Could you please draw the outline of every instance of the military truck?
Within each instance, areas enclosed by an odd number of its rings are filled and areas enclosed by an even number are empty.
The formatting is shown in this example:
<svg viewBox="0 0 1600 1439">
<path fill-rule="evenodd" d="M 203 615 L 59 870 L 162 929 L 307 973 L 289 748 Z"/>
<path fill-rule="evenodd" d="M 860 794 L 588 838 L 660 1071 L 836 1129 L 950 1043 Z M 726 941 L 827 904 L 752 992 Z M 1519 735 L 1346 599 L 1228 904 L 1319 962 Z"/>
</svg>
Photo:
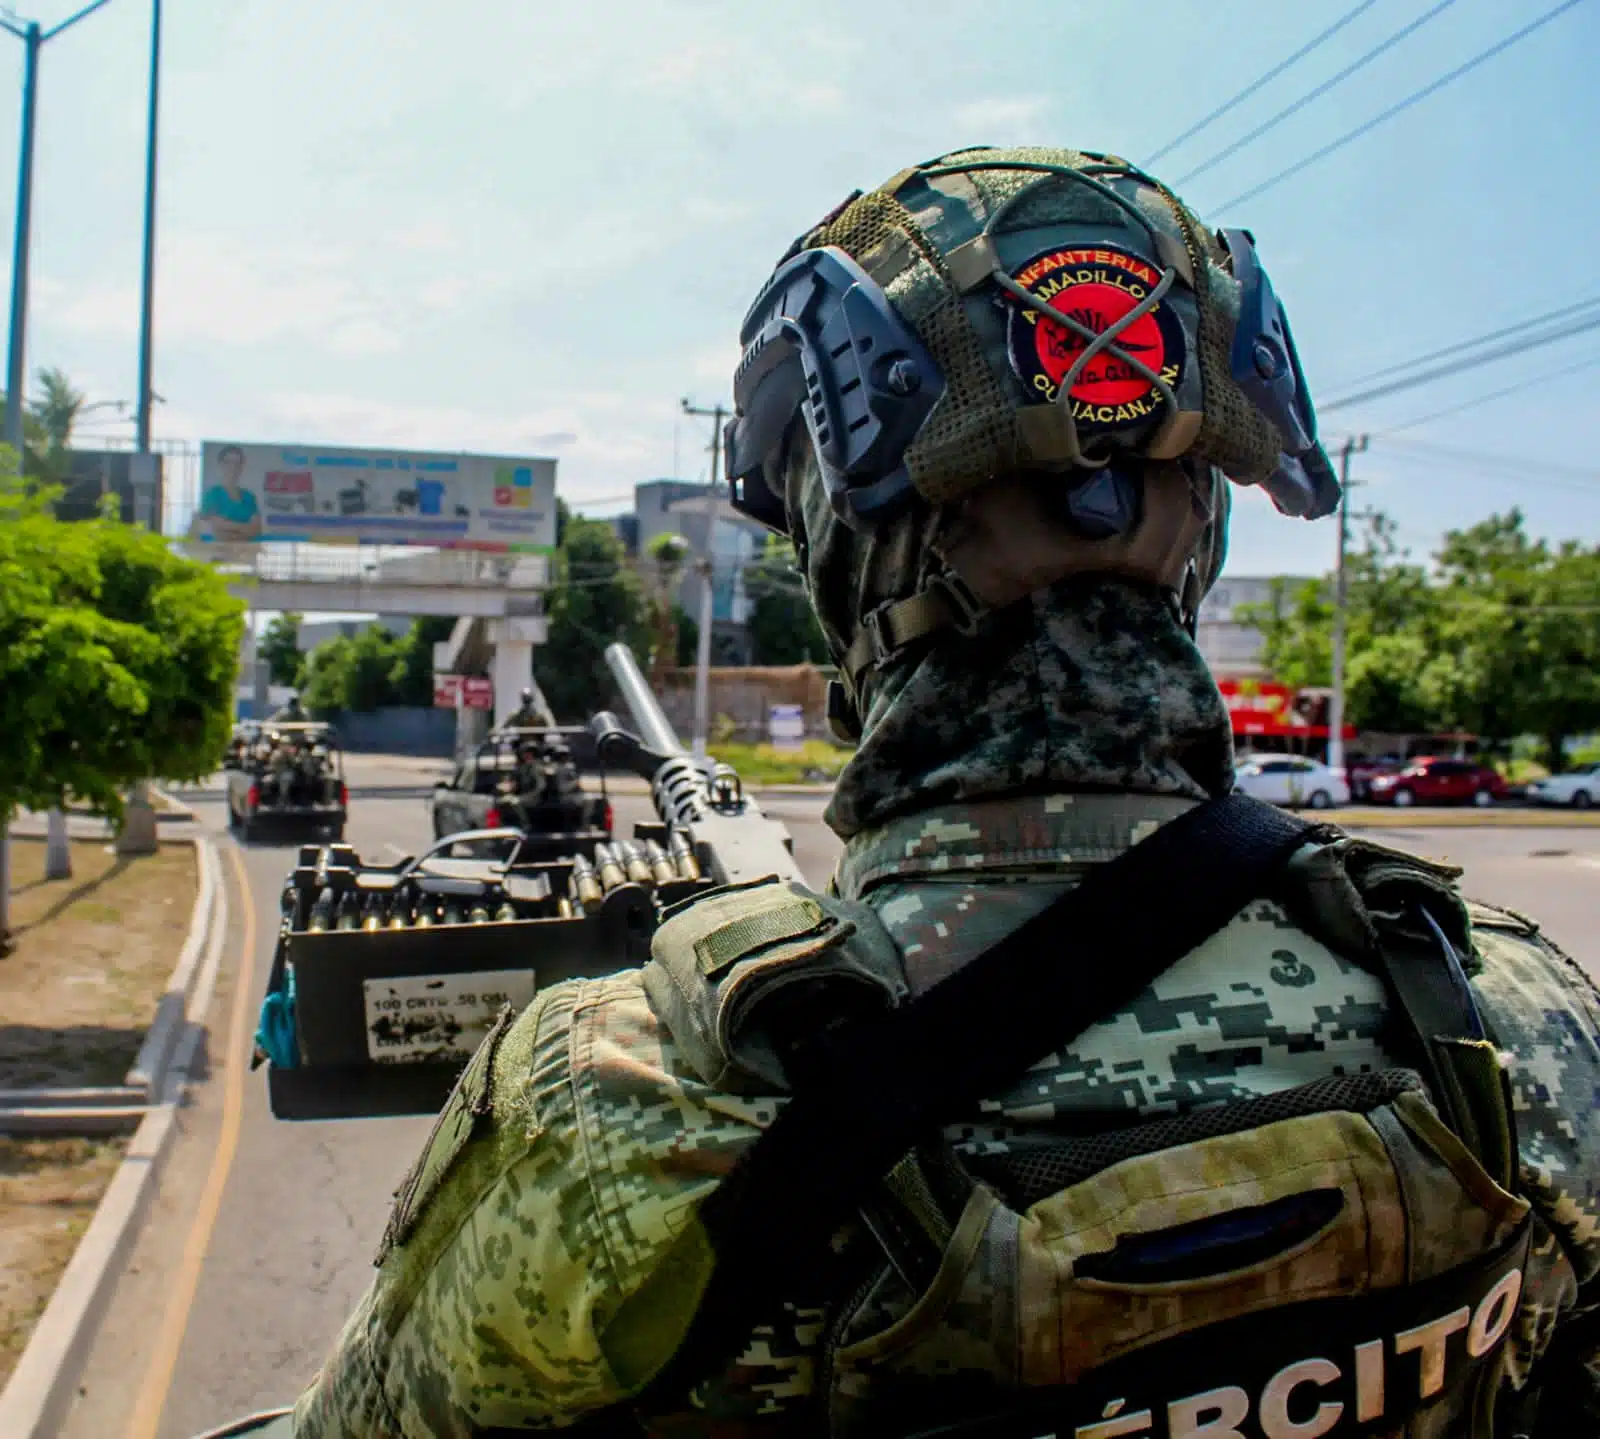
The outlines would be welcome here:
<svg viewBox="0 0 1600 1439">
<path fill-rule="evenodd" d="M 332 725 L 319 722 L 266 722 L 237 729 L 224 770 L 229 827 L 247 841 L 269 830 L 318 834 L 327 839 L 342 840 L 348 812 L 348 792 L 344 779 L 342 746 Z"/>
<path fill-rule="evenodd" d="M 585 793 L 569 739 L 583 730 L 555 727 L 502 727 L 492 732 L 448 779 L 438 781 L 429 802 L 432 828 L 437 840 L 463 831 L 513 827 L 528 835 L 531 848 L 550 858 L 579 852 L 592 860 L 594 846 L 612 838 L 613 817 L 602 768 L 600 794 Z"/>
</svg>

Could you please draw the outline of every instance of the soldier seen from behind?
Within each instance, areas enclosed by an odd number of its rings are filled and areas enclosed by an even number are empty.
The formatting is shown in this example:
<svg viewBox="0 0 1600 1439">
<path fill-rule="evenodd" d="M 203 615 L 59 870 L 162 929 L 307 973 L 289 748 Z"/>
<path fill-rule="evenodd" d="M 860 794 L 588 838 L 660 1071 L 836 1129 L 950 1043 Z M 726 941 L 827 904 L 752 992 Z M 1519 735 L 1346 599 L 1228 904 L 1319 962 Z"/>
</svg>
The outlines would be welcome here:
<svg viewBox="0 0 1600 1439">
<path fill-rule="evenodd" d="M 505 720 L 506 728 L 556 727 L 557 722 L 541 690 L 535 685 L 521 690 L 519 707 Z"/>
<path fill-rule="evenodd" d="M 789 537 L 841 676 L 834 717 L 860 740 L 827 812 L 846 847 L 827 894 L 773 881 L 711 892 L 666 917 L 645 970 L 556 985 L 490 1033 L 396 1202 L 372 1285 L 294 1416 L 304 1439 L 557 1430 L 653 1434 L 1248 1439 L 1385 1433 L 1446 1439 L 1600 1434 L 1600 995 L 1529 920 L 1462 898 L 1454 869 L 1316 826 L 1233 918 L 1114 1011 L 1098 1015 L 905 1152 L 825 1246 L 789 1253 L 804 1217 L 776 1205 L 758 1216 L 785 1283 L 753 1317 L 708 1312 L 728 1291 L 708 1215 L 828 1071 L 829 1037 L 880 1011 L 913 1013 L 1070 891 L 1087 893 L 1141 844 L 1233 800 L 1230 720 L 1192 638 L 1198 605 L 1222 568 L 1233 487 L 1262 487 L 1285 513 L 1317 519 L 1338 501 L 1286 322 L 1249 233 L 1209 230 L 1163 186 L 1119 160 L 1065 149 L 969 150 L 909 169 L 846 202 L 794 244 L 746 319 L 727 465 L 739 506 Z M 1064 935 L 1027 963 L 1090 977 L 1140 964 L 1140 953 Z M 979 1029 L 931 1059 L 954 1069 L 1008 1060 L 1009 1033 Z M 1178 905 L 1188 856 L 1161 848 L 1169 877 L 1138 898 L 1141 912 Z M 841 1125 L 806 1157 L 822 1180 L 855 1138 Z M 899 1079 L 887 1064 L 859 1114 L 874 1125 Z M 1002 996 L 1021 1024 L 1043 1022 L 1025 985 Z"/>
</svg>

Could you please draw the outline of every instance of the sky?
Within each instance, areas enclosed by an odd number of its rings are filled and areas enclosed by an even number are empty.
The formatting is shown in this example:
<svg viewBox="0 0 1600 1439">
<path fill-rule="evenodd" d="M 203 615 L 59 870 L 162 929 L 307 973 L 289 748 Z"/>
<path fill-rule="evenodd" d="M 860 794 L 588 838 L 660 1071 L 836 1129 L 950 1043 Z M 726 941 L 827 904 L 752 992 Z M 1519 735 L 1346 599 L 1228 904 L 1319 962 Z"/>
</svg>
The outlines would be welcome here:
<svg viewBox="0 0 1600 1439">
<path fill-rule="evenodd" d="M 157 437 L 303 442 L 557 456 L 559 492 L 577 508 L 616 513 L 641 479 L 705 473 L 708 425 L 679 417 L 679 401 L 727 402 L 742 314 L 788 243 L 856 187 L 870 189 L 903 167 L 967 144 L 1062 143 L 1145 159 L 1352 8 L 1356 0 L 1144 0 L 1144 4 L 811 0 L 803 6 L 703 3 L 528 4 L 526 0 L 167 0 L 164 17 L 155 350 Z M 1588 262 L 1600 222 L 1600 176 L 1591 155 L 1600 115 L 1600 0 L 1585 0 L 1495 58 L 1338 152 L 1240 205 L 1235 198 L 1547 11 L 1557 0 L 1449 0 L 1411 35 L 1339 86 L 1191 181 L 1189 172 L 1440 1 L 1379 0 L 1304 60 L 1151 167 L 1211 223 L 1249 227 L 1289 313 L 1312 390 L 1329 403 L 1374 371 L 1600 292 Z M 28 366 L 58 365 L 97 403 L 135 398 L 149 0 L 114 0 L 44 48 L 40 69 Z M 1600 542 L 1600 329 L 1440 382 L 1324 416 L 1325 438 L 1370 433 L 1370 449 L 1352 458 L 1356 506 L 1385 509 L 1419 558 L 1446 531 L 1520 504 L 1535 534 Z M 1334 525 L 1285 519 L 1254 489 L 1237 495 L 1229 573 L 1320 573 L 1333 563 Z M 14 101 L 0 106 L 0 157 L 17 153 L 23 46 L 8 43 Z M 87 414 L 79 443 L 132 430 L 110 405 Z M 74 6 L 40 0 L 23 18 L 59 22 Z M 0 234 L 12 234 L 11 186 L 0 182 Z"/>
</svg>

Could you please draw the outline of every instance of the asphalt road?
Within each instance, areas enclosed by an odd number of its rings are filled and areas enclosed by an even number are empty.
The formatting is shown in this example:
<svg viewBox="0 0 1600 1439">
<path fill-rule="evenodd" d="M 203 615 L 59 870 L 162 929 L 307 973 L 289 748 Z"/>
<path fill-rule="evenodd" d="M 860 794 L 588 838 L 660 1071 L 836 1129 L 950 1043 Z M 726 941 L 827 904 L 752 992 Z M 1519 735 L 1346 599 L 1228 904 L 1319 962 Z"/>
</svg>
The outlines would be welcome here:
<svg viewBox="0 0 1600 1439">
<path fill-rule="evenodd" d="M 225 1172 L 215 1163 L 224 1122 L 221 1078 L 231 1000 L 225 984 L 211 1020 L 211 1053 L 219 1073 L 197 1090 L 155 1208 L 102 1329 L 80 1396 L 63 1432 L 70 1439 L 126 1434 L 131 1439 L 181 1439 L 243 1413 L 289 1402 L 308 1379 L 370 1278 L 370 1260 L 387 1217 L 390 1195 L 423 1141 L 431 1121 L 424 1118 L 290 1124 L 271 1119 L 261 1074 L 246 1076 L 236 1151 Z M 1376 832 L 1374 839 L 1462 863 L 1468 892 L 1537 916 L 1555 940 L 1600 977 L 1600 829 L 1425 829 Z M 436 770 L 411 761 L 388 764 L 355 757 L 348 762 L 352 805 L 347 837 L 360 853 L 385 862 L 426 845 L 430 834 L 424 798 Z M 251 1026 L 270 962 L 279 891 L 294 857 L 294 847 L 256 844 L 239 851 L 255 919 L 248 979 Z M 790 825 L 802 871 L 819 886 L 830 872 L 839 844 L 820 822 L 820 797 L 769 797 L 765 809 Z M 183 793 L 210 830 L 225 831 L 219 790 Z M 194 1223 L 205 1187 L 225 1182 L 214 1226 L 208 1235 Z M 650 812 L 644 797 L 620 794 L 615 800 L 619 833 Z M 243 902 L 234 894 L 232 962 L 244 937 Z M 184 1276 L 196 1269 L 191 1301 Z"/>
</svg>

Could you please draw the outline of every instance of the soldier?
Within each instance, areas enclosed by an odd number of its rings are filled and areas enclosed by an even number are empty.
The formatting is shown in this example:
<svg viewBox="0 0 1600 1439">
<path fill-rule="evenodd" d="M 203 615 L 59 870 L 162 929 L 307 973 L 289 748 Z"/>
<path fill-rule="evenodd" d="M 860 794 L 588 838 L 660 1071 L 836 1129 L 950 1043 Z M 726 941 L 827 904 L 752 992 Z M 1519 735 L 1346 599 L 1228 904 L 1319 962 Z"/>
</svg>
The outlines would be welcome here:
<svg viewBox="0 0 1600 1439">
<path fill-rule="evenodd" d="M 270 717 L 270 721 L 280 723 L 301 723 L 307 721 L 307 716 L 303 708 L 298 693 L 291 693 L 287 703 L 276 711 Z"/>
<path fill-rule="evenodd" d="M 507 728 L 526 727 L 555 727 L 557 723 L 550 708 L 541 691 L 536 685 L 521 690 L 519 708 L 508 717 L 505 723 Z"/>
<path fill-rule="evenodd" d="M 294 1416 L 297 1436 L 459 1435 L 595 1421 L 602 1433 L 1305 1437 L 1374 1432 L 1459 1436 L 1599 1433 L 1600 994 L 1529 920 L 1460 900 L 1451 870 L 1319 828 L 1265 894 L 1143 990 L 906 1156 L 761 1316 L 739 1352 L 691 1374 L 665 1368 L 696 1328 L 718 1260 L 699 1215 L 723 1178 L 816 1073 L 817 1037 L 864 1002 L 917 1003 L 1098 868 L 1231 786 L 1230 721 L 1192 638 L 1198 604 L 1223 566 L 1232 480 L 1262 485 L 1284 511 L 1318 518 L 1338 499 L 1282 313 L 1246 233 L 1209 231 L 1162 186 L 1115 158 L 1063 150 L 975 150 L 915 167 L 841 206 L 793 246 L 748 318 L 731 431 L 728 468 L 740 507 L 789 535 L 842 679 L 834 715 L 860 738 L 826 816 L 847 845 L 827 895 L 773 881 L 713 892 L 665 919 L 645 970 L 556 985 L 489 1035 L 397 1199 L 373 1284 Z M 1058 963 L 1090 971 L 1123 958 L 1065 945 Z M 764 1212 L 775 1263 L 787 1244 L 784 1215 Z M 1000 1419 L 1035 1398 L 1045 1418 Z"/>
</svg>

